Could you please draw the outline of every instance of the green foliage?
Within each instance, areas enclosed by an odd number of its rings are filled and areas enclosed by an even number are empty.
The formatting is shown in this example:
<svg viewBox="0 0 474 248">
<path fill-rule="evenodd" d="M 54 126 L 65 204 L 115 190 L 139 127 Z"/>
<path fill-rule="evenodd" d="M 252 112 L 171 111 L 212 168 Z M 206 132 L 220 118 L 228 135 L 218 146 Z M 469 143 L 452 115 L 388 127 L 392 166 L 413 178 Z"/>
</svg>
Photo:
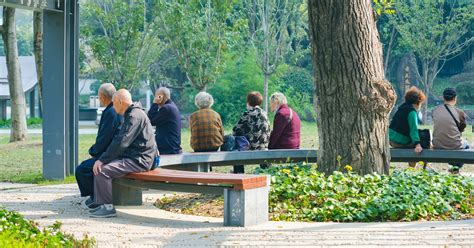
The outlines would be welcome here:
<svg viewBox="0 0 474 248">
<path fill-rule="evenodd" d="M 29 118 L 28 117 L 27 122 L 28 127 L 32 127 L 39 126 L 42 124 L 42 119 L 40 118 Z M 11 126 L 11 119 L 6 119 L 8 120 L 0 120 L 0 128 L 10 128 Z"/>
<path fill-rule="evenodd" d="M 309 121 L 314 121 L 316 114 L 314 109 L 313 102 L 314 82 L 313 77 L 308 70 L 302 68 L 296 67 L 289 67 L 283 75 L 279 78 L 280 84 L 280 91 L 285 94 L 287 98 L 289 106 L 297 112 L 302 119 Z"/>
<path fill-rule="evenodd" d="M 155 8 L 157 15 L 157 20 L 160 25 L 160 32 L 169 46 L 174 50 L 181 68 L 186 74 L 192 86 L 198 90 L 206 90 L 208 86 L 213 83 L 222 70 L 222 66 L 221 55 L 239 41 L 240 28 L 246 27 L 241 19 L 235 19 L 231 12 L 233 4 L 231 0 L 220 1 L 214 0 L 202 1 L 194 0 L 190 1 L 160 0 L 155 3 Z"/>
<path fill-rule="evenodd" d="M 457 85 L 456 88 L 458 100 L 460 104 L 470 105 L 474 105 L 474 83 L 472 82 L 465 82 Z"/>
<path fill-rule="evenodd" d="M 78 240 L 72 235 L 61 232 L 61 223 L 57 222 L 50 226 L 42 230 L 39 229 L 37 223 L 27 220 L 23 216 L 16 212 L 0 208 L 0 247 L 93 247 L 95 243 L 95 240 L 85 236 L 83 240 Z"/>
<path fill-rule="evenodd" d="M 457 219 L 474 216 L 474 199 L 472 193 L 474 189 L 474 179 L 467 177 L 416 171 L 412 169 L 395 171 L 391 176 L 372 174 L 361 176 L 351 172 L 352 167 L 348 166 L 341 168 L 344 172 L 337 171 L 328 176 L 318 172 L 315 165 L 300 164 L 296 165 L 272 167 L 266 170 L 257 169 L 257 173 L 271 174 L 270 211 L 273 220 L 294 221 L 329 221 L 344 222 L 359 221 L 363 222 L 374 221 L 405 221 L 447 219 Z"/>
<path fill-rule="evenodd" d="M 84 14 L 82 19 L 84 20 L 81 24 L 81 35 L 84 43 L 83 50 L 87 47 L 91 49 L 95 59 L 100 65 L 101 73 L 96 74 L 99 80 L 113 83 L 118 88 L 126 88 L 130 90 L 139 85 L 139 83 L 147 78 L 150 66 L 159 55 L 163 47 L 158 36 L 158 31 L 157 23 L 152 19 L 147 18 L 146 0 L 120 1 L 111 1 L 94 0 L 87 1 L 81 6 Z"/>
</svg>

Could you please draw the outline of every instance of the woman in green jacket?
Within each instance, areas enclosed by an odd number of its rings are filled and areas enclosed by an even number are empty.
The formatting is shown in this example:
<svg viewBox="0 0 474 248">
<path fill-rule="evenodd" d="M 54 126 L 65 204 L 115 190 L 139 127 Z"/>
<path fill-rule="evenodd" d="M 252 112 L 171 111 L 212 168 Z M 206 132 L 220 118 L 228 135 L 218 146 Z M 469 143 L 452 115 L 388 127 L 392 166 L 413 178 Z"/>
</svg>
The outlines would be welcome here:
<svg viewBox="0 0 474 248">
<path fill-rule="evenodd" d="M 394 148 L 413 148 L 417 154 L 422 152 L 418 130 L 418 112 L 426 98 L 423 92 L 416 87 L 412 86 L 405 94 L 405 102 L 399 107 L 392 120 L 389 127 L 389 135 L 390 145 Z M 410 163 L 410 167 L 414 167 L 417 163 Z"/>
</svg>

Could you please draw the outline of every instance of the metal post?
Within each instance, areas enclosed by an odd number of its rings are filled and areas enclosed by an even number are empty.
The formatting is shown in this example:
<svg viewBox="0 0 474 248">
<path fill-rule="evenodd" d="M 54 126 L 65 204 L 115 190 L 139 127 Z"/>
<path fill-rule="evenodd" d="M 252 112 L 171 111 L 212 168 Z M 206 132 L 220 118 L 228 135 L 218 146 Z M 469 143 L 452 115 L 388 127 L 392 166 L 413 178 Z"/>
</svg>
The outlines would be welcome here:
<svg viewBox="0 0 474 248">
<path fill-rule="evenodd" d="M 30 111 L 29 116 L 29 118 L 33 118 L 37 115 L 35 115 L 35 111 L 36 99 L 35 101 L 36 85 L 30 92 L 29 107 Z"/>
<path fill-rule="evenodd" d="M 44 79 L 43 92 L 44 110 L 43 114 L 44 118 L 43 127 L 43 176 L 47 179 L 62 179 L 69 175 L 74 173 L 74 169 L 77 162 L 78 130 L 77 132 L 78 116 L 78 82 L 77 78 L 78 72 L 78 60 L 77 45 L 78 43 L 77 0 L 68 1 L 66 0 L 64 5 L 65 11 L 43 11 L 43 40 L 44 62 L 43 74 Z"/>
<path fill-rule="evenodd" d="M 7 118 L 7 100 L 0 100 L 0 120 L 6 120 Z"/>
</svg>

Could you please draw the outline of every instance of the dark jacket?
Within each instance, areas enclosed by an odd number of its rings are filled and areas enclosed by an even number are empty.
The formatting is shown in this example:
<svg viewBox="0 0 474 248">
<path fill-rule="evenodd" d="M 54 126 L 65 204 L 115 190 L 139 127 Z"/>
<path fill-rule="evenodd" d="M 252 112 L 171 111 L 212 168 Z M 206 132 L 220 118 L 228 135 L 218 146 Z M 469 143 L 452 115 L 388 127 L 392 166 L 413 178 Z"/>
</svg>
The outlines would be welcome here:
<svg viewBox="0 0 474 248">
<path fill-rule="evenodd" d="M 140 107 L 133 105 L 131 105 L 124 114 L 124 121 L 119 133 L 115 136 L 107 149 L 98 160 L 105 164 L 117 159 L 128 158 L 139 164 L 147 169 L 151 168 L 158 153 L 153 133 L 153 129 L 149 120 L 145 112 Z"/>
<path fill-rule="evenodd" d="M 263 150 L 267 149 L 270 135 L 270 124 L 266 112 L 262 110 L 259 106 L 249 108 L 249 109 L 242 114 L 239 121 L 233 129 L 233 136 L 245 136 L 250 144 L 250 150 Z"/>
<path fill-rule="evenodd" d="M 162 108 L 158 104 L 154 103 L 148 112 L 148 116 L 153 126 L 156 126 L 155 138 L 158 149 L 161 154 L 178 154 L 182 152 L 181 143 L 181 117 L 180 112 L 175 104 L 169 99 Z"/>
<path fill-rule="evenodd" d="M 273 129 L 270 136 L 269 149 L 299 149 L 300 145 L 300 119 L 297 113 L 290 108 L 285 104 L 280 106 L 275 116 L 273 127 Z"/>
<path fill-rule="evenodd" d="M 89 148 L 89 153 L 92 157 L 97 158 L 101 156 L 105 152 L 107 148 L 110 144 L 115 134 L 117 134 L 121 124 L 123 120 L 122 116 L 118 115 L 113 107 L 113 105 L 111 102 L 104 110 L 101 116 L 98 132 L 95 143 Z"/>
<path fill-rule="evenodd" d="M 389 126 L 389 139 L 393 142 L 400 144 L 405 144 L 409 143 L 415 145 L 421 142 L 420 141 L 418 130 L 418 121 L 417 112 L 413 105 L 409 103 L 403 103 L 397 110 L 397 111 L 393 117 L 391 122 Z"/>
</svg>

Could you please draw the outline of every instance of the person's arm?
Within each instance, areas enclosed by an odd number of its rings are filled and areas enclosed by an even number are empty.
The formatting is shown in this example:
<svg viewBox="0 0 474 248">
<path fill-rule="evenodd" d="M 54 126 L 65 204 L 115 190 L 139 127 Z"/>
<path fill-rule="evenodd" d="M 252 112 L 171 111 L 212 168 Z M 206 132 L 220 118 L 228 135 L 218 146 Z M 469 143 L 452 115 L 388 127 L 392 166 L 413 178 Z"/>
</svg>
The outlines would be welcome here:
<svg viewBox="0 0 474 248">
<path fill-rule="evenodd" d="M 158 104 L 154 103 L 148 112 L 148 118 L 149 118 L 152 125 L 155 126 L 160 126 L 164 124 L 168 119 L 168 108 L 166 105 L 160 108 Z"/>
<path fill-rule="evenodd" d="M 193 131 L 194 121 L 195 123 L 194 117 L 195 119 L 194 114 L 192 114 L 189 119 L 189 127 L 191 135 L 190 140 L 190 145 L 193 150 L 194 150 L 193 144 L 194 138 Z"/>
<path fill-rule="evenodd" d="M 237 124 L 234 126 L 233 131 L 233 136 L 243 136 L 245 135 L 244 130 L 244 126 L 248 125 L 248 118 L 249 116 L 247 111 L 246 110 L 241 116 Z"/>
<path fill-rule="evenodd" d="M 420 139 L 418 131 L 418 116 L 416 111 L 413 111 L 409 113 L 408 118 L 408 122 L 410 133 L 410 137 L 415 147 L 415 152 L 417 153 L 421 153 L 422 149 L 420 142 Z"/>
<path fill-rule="evenodd" d="M 224 134 L 224 129 L 221 118 L 219 114 L 217 114 L 218 120 L 218 124 L 220 131 L 220 135 L 221 133 L 222 140 L 224 140 L 225 132 Z"/>
<path fill-rule="evenodd" d="M 269 149 L 270 149 L 274 148 L 275 144 L 277 144 L 285 128 L 288 121 L 282 114 L 278 113 L 275 116 L 274 122 L 273 129 L 270 135 Z"/>
<path fill-rule="evenodd" d="M 137 118 L 131 115 L 125 121 L 118 134 L 114 138 L 111 143 L 108 147 L 106 151 L 100 156 L 99 160 L 104 164 L 106 164 L 118 158 L 122 155 L 124 150 L 129 147 L 138 136 L 142 130 L 141 124 Z"/>
<path fill-rule="evenodd" d="M 97 135 L 95 144 L 91 146 L 89 150 L 89 154 L 93 157 L 97 157 L 101 155 L 107 148 L 111 142 L 115 134 L 116 134 L 117 128 L 120 123 L 120 119 L 117 114 L 112 114 L 110 110 L 105 112 L 103 118 L 103 123 Z"/>
</svg>

